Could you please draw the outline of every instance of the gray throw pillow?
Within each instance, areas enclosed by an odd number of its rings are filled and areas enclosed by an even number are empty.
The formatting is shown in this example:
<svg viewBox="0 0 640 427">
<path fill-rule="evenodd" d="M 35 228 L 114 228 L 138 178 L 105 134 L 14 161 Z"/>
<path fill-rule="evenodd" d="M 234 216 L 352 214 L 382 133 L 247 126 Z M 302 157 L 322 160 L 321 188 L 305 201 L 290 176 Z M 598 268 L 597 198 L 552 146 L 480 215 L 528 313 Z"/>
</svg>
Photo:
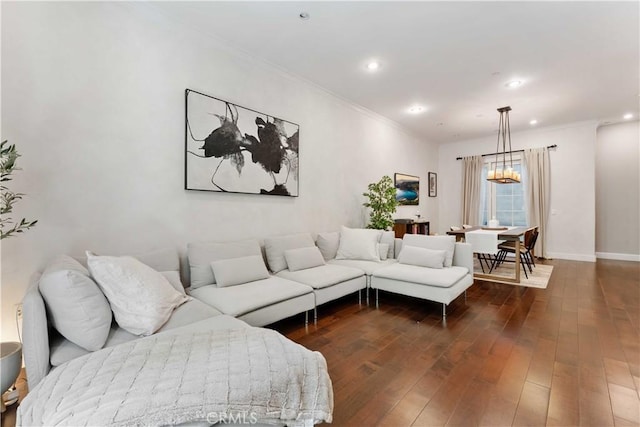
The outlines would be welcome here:
<svg viewBox="0 0 640 427">
<path fill-rule="evenodd" d="M 79 262 L 68 256 L 61 256 L 52 262 L 45 270 L 39 282 L 39 288 L 47 307 L 52 326 L 67 339 L 77 345 L 89 351 L 99 350 L 104 346 L 109 333 L 112 321 L 112 312 L 108 301 L 96 283 L 89 277 L 88 272 Z"/>
</svg>

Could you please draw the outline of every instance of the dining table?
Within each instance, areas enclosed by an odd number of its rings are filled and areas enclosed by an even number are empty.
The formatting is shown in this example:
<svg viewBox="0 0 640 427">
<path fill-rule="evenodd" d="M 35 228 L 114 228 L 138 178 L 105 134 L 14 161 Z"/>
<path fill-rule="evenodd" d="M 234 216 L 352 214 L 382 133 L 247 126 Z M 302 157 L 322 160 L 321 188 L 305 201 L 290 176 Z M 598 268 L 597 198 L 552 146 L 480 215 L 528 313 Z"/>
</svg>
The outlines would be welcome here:
<svg viewBox="0 0 640 427">
<path fill-rule="evenodd" d="M 490 281 L 500 282 L 521 283 L 521 261 L 520 257 L 521 239 L 524 235 L 528 227 L 496 227 L 494 228 L 482 226 L 473 226 L 471 227 L 448 231 L 447 234 L 455 236 L 456 241 L 462 241 L 465 237 L 465 233 L 480 230 L 491 231 L 495 231 L 498 240 L 503 241 L 513 241 L 515 248 L 515 273 L 513 277 L 489 273 L 474 273 L 474 278 Z"/>
</svg>

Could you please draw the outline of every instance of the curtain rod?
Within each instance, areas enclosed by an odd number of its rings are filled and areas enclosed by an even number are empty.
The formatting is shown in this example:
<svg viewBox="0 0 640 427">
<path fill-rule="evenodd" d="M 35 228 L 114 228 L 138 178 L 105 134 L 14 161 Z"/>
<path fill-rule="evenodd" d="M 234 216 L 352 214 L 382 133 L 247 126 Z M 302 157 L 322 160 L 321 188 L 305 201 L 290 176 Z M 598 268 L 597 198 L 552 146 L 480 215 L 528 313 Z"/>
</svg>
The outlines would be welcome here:
<svg viewBox="0 0 640 427">
<path fill-rule="evenodd" d="M 499 154 L 503 154 L 502 152 L 498 152 L 500 153 L 489 153 L 480 155 L 483 157 L 490 156 L 491 156 Z M 526 151 L 523 149 L 521 149 L 519 150 L 508 151 L 504 153 L 504 154 L 514 153 L 518 152 L 522 152 Z M 545 147 L 548 149 L 556 148 L 557 146 L 556 144 Z M 464 158 L 462 157 L 457 157 L 456 160 L 461 160 Z"/>
</svg>

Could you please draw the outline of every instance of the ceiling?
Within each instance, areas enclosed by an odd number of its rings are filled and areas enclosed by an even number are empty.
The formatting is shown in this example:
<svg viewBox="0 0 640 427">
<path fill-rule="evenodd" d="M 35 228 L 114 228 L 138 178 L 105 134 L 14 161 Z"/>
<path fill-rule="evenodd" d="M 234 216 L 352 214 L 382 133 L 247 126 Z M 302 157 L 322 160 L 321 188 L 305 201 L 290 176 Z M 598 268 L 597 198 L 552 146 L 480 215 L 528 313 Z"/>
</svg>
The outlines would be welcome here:
<svg viewBox="0 0 640 427">
<path fill-rule="evenodd" d="M 337 2 L 268 2 L 157 2 L 149 5 L 164 14 L 260 59 L 316 84 L 336 95 L 390 119 L 429 141 L 443 143 L 487 136 L 496 132 L 498 124 L 497 108 L 510 104 L 512 131 L 531 129 L 530 120 L 537 119 L 540 127 L 590 120 L 618 123 L 626 112 L 638 117 L 640 86 L 640 2 L 372 2 L 349 1 Z M 372 59 L 378 60 L 381 67 L 375 72 L 368 71 L 366 65 Z M 424 106 L 425 112 L 411 115 L 407 109 L 417 104 Z M 505 86 L 513 79 L 524 83 L 516 89 Z M 310 20 L 299 19 L 300 12 L 308 12 Z"/>
</svg>

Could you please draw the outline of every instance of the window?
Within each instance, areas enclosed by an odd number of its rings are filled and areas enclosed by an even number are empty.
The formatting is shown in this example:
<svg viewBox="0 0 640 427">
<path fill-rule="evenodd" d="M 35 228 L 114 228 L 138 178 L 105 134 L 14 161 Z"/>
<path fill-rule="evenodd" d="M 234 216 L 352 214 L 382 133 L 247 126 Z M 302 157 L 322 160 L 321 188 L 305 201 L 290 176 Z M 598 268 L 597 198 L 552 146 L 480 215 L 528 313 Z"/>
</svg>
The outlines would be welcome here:
<svg viewBox="0 0 640 427">
<path fill-rule="evenodd" d="M 522 165 L 521 158 L 514 156 L 513 161 L 513 169 L 521 173 L 522 179 L 521 183 L 511 184 L 496 184 L 486 180 L 481 190 L 481 225 L 487 225 L 489 220 L 494 216 L 499 222 L 500 226 L 526 226 L 527 222 L 523 182 L 525 178 L 522 169 Z M 495 157 L 487 160 L 483 169 L 483 177 L 486 177 L 488 170 L 494 169 L 495 161 Z"/>
</svg>

